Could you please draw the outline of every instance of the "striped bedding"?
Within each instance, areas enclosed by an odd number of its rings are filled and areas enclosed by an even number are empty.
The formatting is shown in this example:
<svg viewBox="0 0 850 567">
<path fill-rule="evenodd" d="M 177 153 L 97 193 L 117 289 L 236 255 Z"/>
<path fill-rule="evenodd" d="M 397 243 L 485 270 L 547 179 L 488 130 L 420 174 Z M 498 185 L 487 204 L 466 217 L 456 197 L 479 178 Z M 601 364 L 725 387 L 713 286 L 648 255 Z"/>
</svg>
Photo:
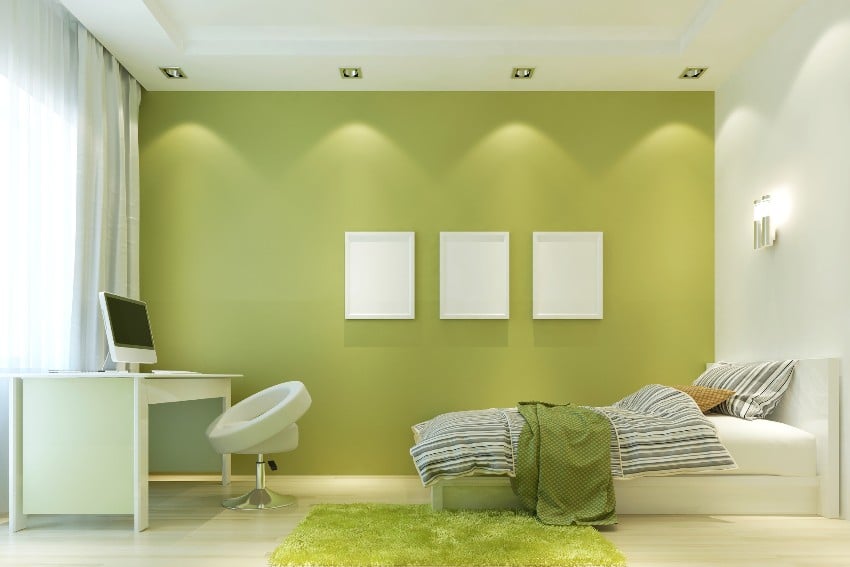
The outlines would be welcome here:
<svg viewBox="0 0 850 567">
<path fill-rule="evenodd" d="M 612 475 L 617 478 L 633 478 L 643 476 L 730 469 L 737 468 L 732 458 L 720 442 L 710 421 L 704 417 L 691 397 L 676 389 L 659 385 L 649 385 L 611 406 L 590 408 L 606 416 L 612 425 L 610 441 Z M 412 427 L 416 442 L 410 453 L 423 484 L 429 486 L 439 480 L 478 474 L 515 476 L 514 458 L 520 433 L 525 422 L 515 407 L 446 413 Z"/>
</svg>

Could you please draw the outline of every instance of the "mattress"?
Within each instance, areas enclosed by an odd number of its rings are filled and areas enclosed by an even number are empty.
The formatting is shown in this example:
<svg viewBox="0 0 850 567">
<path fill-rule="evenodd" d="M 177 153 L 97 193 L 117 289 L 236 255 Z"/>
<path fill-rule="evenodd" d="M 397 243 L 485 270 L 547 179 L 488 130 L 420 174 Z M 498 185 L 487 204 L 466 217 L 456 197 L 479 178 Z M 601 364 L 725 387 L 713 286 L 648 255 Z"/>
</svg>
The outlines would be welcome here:
<svg viewBox="0 0 850 567">
<path fill-rule="evenodd" d="M 816 439 L 814 435 L 789 425 L 765 419 L 748 420 L 726 415 L 709 414 L 707 416 L 717 429 L 718 436 L 738 465 L 738 469 L 712 472 L 711 475 L 768 475 L 805 477 L 817 475 Z"/>
</svg>

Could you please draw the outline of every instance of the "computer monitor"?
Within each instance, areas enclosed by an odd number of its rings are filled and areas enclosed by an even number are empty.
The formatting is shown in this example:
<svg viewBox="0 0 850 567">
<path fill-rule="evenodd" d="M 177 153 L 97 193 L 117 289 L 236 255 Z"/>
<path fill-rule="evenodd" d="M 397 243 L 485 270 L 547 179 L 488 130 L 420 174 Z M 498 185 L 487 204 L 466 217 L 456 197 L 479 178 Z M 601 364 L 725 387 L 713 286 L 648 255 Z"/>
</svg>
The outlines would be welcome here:
<svg viewBox="0 0 850 567">
<path fill-rule="evenodd" d="M 111 359 L 117 363 L 155 363 L 157 359 L 146 305 L 144 302 L 106 292 L 100 292 L 99 297 Z"/>
</svg>

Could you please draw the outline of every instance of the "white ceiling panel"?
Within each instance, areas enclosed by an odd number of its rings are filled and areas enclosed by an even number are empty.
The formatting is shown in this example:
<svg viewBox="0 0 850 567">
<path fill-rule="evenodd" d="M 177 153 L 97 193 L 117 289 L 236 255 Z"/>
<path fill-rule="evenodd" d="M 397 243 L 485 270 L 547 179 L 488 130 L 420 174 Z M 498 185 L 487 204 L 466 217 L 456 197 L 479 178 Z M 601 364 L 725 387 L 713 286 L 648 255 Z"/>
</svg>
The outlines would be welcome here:
<svg viewBox="0 0 850 567">
<path fill-rule="evenodd" d="M 62 0 L 65 6 L 122 62 L 147 90 L 715 90 L 754 50 L 806 0 L 513 0 L 433 0 L 417 2 L 390 0 L 127 0 Z M 707 66 L 710 70 L 698 81 L 677 79 L 686 66 Z M 520 65 L 537 68 L 531 80 L 511 80 L 510 70 Z M 179 65 L 188 78 L 168 81 L 157 68 Z M 338 67 L 355 66 L 363 68 L 363 79 L 341 80 Z"/>
</svg>

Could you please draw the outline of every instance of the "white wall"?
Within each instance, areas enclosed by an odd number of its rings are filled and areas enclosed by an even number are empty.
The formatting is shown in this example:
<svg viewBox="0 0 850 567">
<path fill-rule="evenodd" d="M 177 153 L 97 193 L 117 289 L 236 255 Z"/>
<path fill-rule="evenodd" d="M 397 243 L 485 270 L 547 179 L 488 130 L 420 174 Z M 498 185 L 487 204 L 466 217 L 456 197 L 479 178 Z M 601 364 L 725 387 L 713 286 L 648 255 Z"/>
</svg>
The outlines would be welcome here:
<svg viewBox="0 0 850 567">
<path fill-rule="evenodd" d="M 4 378 L 0 378 L 0 515 L 4 514 L 8 514 L 9 508 L 9 412 L 9 380 Z"/>
<path fill-rule="evenodd" d="M 779 31 L 716 93 L 716 358 L 731 360 L 786 358 L 840 357 L 842 361 L 842 516 L 850 516 L 850 318 L 850 0 L 812 0 L 801 7 Z M 788 217 L 778 229 L 776 246 L 758 251 L 752 250 L 752 201 L 766 192 L 786 199 Z"/>
</svg>

